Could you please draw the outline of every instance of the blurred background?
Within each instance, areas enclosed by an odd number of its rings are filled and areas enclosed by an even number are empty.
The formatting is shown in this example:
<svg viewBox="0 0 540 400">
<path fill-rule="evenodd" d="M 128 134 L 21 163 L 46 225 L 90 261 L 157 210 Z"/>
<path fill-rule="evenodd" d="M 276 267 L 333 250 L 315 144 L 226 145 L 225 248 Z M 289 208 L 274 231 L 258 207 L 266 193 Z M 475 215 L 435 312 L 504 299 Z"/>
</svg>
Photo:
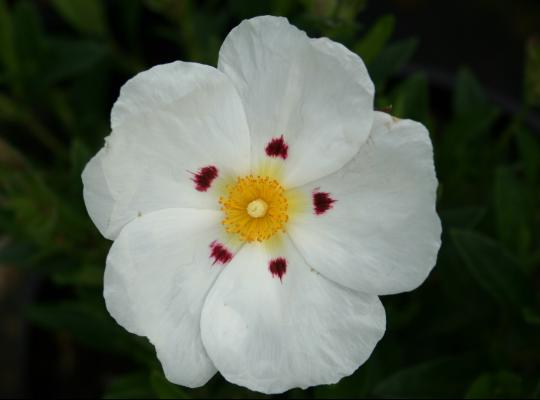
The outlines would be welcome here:
<svg viewBox="0 0 540 400">
<path fill-rule="evenodd" d="M 168 383 L 147 340 L 126 333 L 107 314 L 102 296 L 102 272 L 110 242 L 102 238 L 87 216 L 82 199 L 81 170 L 109 133 L 109 113 L 123 83 L 142 69 L 179 59 L 216 65 L 219 46 L 228 32 L 243 19 L 262 14 L 282 15 L 313 36 L 327 36 L 342 43 L 362 56 L 377 87 L 376 108 L 426 123 L 432 135 L 440 187 L 437 206 L 444 225 L 443 243 L 436 268 L 423 286 L 411 293 L 383 297 L 389 323 L 386 334 L 367 363 L 339 384 L 289 392 L 281 396 L 292 398 L 352 397 L 540 397 L 540 36 L 540 2 L 491 0 L 434 2 L 426 0 L 265 0 L 199 0 L 0 0 L 0 396 L 214 398 L 266 397 L 230 384 L 217 375 L 203 388 L 191 390 Z"/>
</svg>

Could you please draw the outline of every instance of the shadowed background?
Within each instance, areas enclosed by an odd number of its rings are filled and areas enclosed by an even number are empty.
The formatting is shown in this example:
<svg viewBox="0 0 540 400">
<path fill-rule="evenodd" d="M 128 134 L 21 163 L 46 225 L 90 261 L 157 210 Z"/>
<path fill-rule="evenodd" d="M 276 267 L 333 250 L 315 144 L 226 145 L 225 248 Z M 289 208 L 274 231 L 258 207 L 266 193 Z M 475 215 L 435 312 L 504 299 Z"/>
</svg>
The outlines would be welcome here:
<svg viewBox="0 0 540 400">
<path fill-rule="evenodd" d="M 218 375 L 202 388 L 191 390 L 168 383 L 147 340 L 125 333 L 106 312 L 102 295 L 102 273 L 110 242 L 102 238 L 88 217 L 82 199 L 81 170 L 109 133 L 109 113 L 123 83 L 141 70 L 178 59 L 216 65 L 218 50 L 226 34 L 243 19 L 262 14 L 282 15 L 312 36 L 327 36 L 342 43 L 362 56 L 376 85 L 376 106 L 402 118 L 418 119 L 429 127 L 434 145 L 436 168 L 440 183 L 437 207 L 443 223 L 443 243 L 436 267 L 424 285 L 410 293 L 383 297 L 388 323 L 387 332 L 366 364 L 339 384 L 286 392 L 284 398 L 360 397 L 540 397 L 540 112 L 540 4 L 536 1 L 453 1 L 401 0 L 387 1 L 335 0 L 200 1 L 190 0 L 0 0 L 0 397 L 12 396 L 205 398 L 210 397 L 266 397 L 228 383 Z"/>
</svg>

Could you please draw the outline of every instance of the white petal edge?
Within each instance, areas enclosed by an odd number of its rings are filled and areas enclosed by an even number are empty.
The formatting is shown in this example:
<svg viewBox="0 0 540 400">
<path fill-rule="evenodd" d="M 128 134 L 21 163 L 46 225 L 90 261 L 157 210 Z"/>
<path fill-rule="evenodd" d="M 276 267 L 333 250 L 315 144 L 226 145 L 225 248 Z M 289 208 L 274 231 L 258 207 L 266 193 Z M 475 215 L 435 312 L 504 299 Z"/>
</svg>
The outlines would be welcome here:
<svg viewBox="0 0 540 400">
<path fill-rule="evenodd" d="M 109 239 L 114 239 L 125 224 L 141 214 L 167 208 L 197 208 L 218 209 L 219 205 L 212 193 L 220 178 L 235 176 L 250 173 L 250 144 L 247 123 L 241 100 L 228 77 L 215 68 L 200 64 L 179 61 L 154 67 L 135 76 L 122 87 L 119 97 L 113 107 L 111 118 L 112 133 L 106 140 L 105 146 L 87 165 L 82 175 L 85 203 L 90 216 L 101 233 Z M 197 191 L 192 177 L 201 168 L 210 165 L 218 167 L 219 177 L 207 192 Z"/>
<path fill-rule="evenodd" d="M 222 230 L 219 222 L 222 215 L 218 211 L 205 210 L 167 209 L 148 214 L 128 224 L 122 231 L 112 246 L 108 256 L 104 279 L 104 296 L 108 311 L 120 325 L 132 333 L 147 337 L 155 347 L 167 379 L 174 383 L 189 387 L 203 386 L 215 373 L 216 369 L 206 353 L 200 338 L 200 314 L 207 292 L 224 267 L 218 264 L 212 265 L 209 246 L 212 241 L 220 237 Z"/>
<path fill-rule="evenodd" d="M 310 39 L 304 32 L 289 24 L 285 17 L 262 16 L 244 21 L 229 33 L 220 50 L 218 68 L 230 77 L 242 98 L 250 130 L 252 146 L 252 160 L 254 172 L 269 159 L 264 150 L 272 138 L 283 136 L 288 145 L 288 157 L 283 163 L 287 172 L 282 182 L 288 189 L 332 173 L 340 168 L 351 159 L 368 136 L 373 119 L 373 100 L 374 88 L 362 59 L 343 46 L 326 38 Z"/>
<path fill-rule="evenodd" d="M 285 240 L 282 256 L 287 259 L 287 271 L 281 280 L 269 272 L 268 265 L 270 257 L 262 245 L 245 244 L 219 277 L 209 293 L 204 305 L 201 320 L 202 339 L 208 354 L 222 375 L 229 381 L 253 390 L 269 394 L 280 393 L 296 387 L 305 388 L 316 385 L 336 383 L 343 377 L 351 374 L 366 361 L 385 331 L 385 311 L 377 296 L 359 293 L 331 282 L 310 268 L 289 241 Z"/>
<path fill-rule="evenodd" d="M 441 241 L 441 224 L 435 208 L 436 202 L 437 179 L 434 168 L 432 144 L 427 129 L 420 123 L 408 120 L 399 120 L 379 111 L 370 137 L 350 163 L 334 174 L 304 186 L 303 191 L 309 195 L 314 191 L 327 192 L 336 201 L 328 211 L 318 216 L 311 210 L 292 219 L 288 231 L 295 244 L 309 263 L 326 277 L 355 290 L 381 295 L 410 291 L 419 286 L 427 277 L 435 264 Z"/>
</svg>

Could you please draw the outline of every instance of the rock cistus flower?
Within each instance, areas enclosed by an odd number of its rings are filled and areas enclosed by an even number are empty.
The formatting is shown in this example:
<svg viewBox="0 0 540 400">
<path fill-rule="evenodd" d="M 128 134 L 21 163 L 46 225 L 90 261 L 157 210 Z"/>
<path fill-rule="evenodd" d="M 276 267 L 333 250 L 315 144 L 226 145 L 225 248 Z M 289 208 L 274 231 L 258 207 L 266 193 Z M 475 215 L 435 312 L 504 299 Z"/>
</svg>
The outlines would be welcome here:
<svg viewBox="0 0 540 400">
<path fill-rule="evenodd" d="M 378 296 L 412 290 L 423 282 L 433 267 L 440 244 L 441 225 L 435 209 L 437 183 L 429 134 L 423 125 L 373 110 L 374 86 L 360 57 L 327 38 L 312 39 L 283 18 L 264 16 L 244 21 L 230 32 L 220 50 L 218 68 L 182 61 L 153 67 L 126 82 L 111 112 L 111 134 L 83 171 L 84 199 L 91 219 L 105 237 L 114 241 L 106 262 L 104 294 L 108 311 L 127 331 L 147 337 L 154 346 L 169 381 L 192 388 L 203 385 L 218 371 L 229 381 L 260 392 L 278 393 L 292 388 L 334 383 L 354 372 L 368 358 L 385 331 L 385 312 Z"/>
</svg>

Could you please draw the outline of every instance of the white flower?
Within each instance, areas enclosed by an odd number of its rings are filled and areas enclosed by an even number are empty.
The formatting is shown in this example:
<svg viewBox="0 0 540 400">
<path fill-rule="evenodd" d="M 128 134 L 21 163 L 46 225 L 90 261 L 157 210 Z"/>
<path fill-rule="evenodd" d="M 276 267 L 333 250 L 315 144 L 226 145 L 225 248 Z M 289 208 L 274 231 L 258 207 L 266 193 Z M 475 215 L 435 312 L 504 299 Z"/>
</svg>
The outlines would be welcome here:
<svg viewBox="0 0 540 400">
<path fill-rule="evenodd" d="M 441 225 L 435 210 L 436 181 L 431 143 L 427 130 L 417 122 L 397 119 L 373 109 L 374 86 L 361 59 L 341 45 L 326 38 L 311 39 L 282 18 L 264 16 L 244 21 L 229 34 L 220 51 L 218 68 L 192 63 L 176 62 L 151 68 L 125 83 L 112 110 L 112 131 L 104 146 L 83 171 L 84 197 L 90 216 L 102 234 L 114 242 L 108 256 L 104 281 L 104 295 L 109 313 L 128 331 L 148 337 L 155 347 L 169 381 L 194 388 L 204 384 L 218 371 L 229 381 L 264 393 L 279 393 L 291 388 L 333 383 L 352 373 L 367 360 L 385 330 L 385 312 L 378 296 L 412 290 L 423 282 L 434 265 L 440 244 Z"/>
</svg>

